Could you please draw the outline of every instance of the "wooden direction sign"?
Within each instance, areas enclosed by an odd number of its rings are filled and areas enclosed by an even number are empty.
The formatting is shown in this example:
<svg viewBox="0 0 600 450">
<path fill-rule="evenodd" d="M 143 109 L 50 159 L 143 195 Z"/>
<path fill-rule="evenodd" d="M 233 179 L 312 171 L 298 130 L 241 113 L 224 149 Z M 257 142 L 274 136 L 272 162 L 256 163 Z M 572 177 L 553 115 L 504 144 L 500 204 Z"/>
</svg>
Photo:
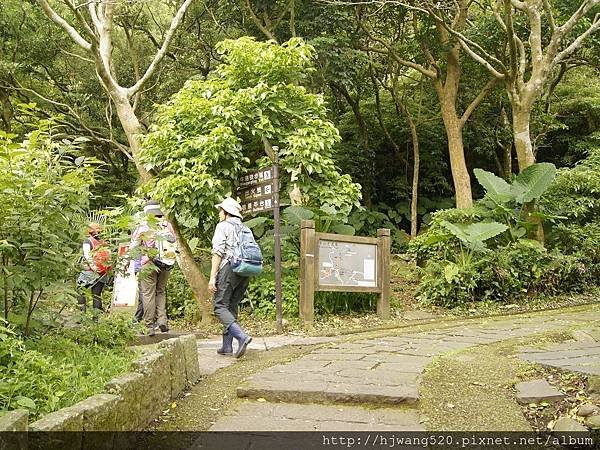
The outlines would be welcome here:
<svg viewBox="0 0 600 450">
<path fill-rule="evenodd" d="M 241 200 L 242 214 L 253 214 L 264 211 L 273 210 L 278 206 L 278 202 L 276 194 L 276 182 L 274 166 L 249 173 L 241 177 L 237 193 L 238 196 Z"/>
<path fill-rule="evenodd" d="M 274 251 L 275 273 L 275 292 L 277 324 L 277 329 L 281 334 L 283 327 L 281 293 L 281 255 L 279 201 L 279 167 L 277 163 L 277 158 L 273 157 L 274 165 L 270 167 L 248 173 L 242 176 L 240 180 L 237 195 L 240 199 L 241 211 L 243 215 L 252 215 L 260 212 L 273 210 L 274 226 Z M 267 147 L 273 151 L 268 142 L 264 139 L 267 151 Z"/>
</svg>

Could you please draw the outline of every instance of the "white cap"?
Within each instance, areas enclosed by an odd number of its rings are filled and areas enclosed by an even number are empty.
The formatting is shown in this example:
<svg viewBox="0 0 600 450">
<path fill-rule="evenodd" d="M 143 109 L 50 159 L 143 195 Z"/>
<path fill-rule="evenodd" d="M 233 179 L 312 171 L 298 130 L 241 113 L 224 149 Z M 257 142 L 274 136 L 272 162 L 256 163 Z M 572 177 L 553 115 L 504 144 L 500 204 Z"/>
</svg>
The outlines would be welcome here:
<svg viewBox="0 0 600 450">
<path fill-rule="evenodd" d="M 160 208 L 160 206 L 158 202 L 153 200 L 149 200 L 144 207 L 144 213 L 157 216 L 163 216 L 164 214 Z"/>
<path fill-rule="evenodd" d="M 227 197 L 220 203 L 214 206 L 218 209 L 223 209 L 225 212 L 237 217 L 242 218 L 241 207 L 239 203 L 231 197 Z"/>
</svg>

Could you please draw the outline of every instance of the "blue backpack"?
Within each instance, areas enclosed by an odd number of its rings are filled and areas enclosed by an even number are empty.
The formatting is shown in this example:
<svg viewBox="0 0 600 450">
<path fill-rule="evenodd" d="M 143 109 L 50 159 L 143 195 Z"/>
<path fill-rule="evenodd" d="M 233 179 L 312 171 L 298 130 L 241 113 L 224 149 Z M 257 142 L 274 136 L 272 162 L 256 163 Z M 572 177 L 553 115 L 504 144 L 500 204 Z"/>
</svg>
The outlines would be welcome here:
<svg viewBox="0 0 600 450">
<path fill-rule="evenodd" d="M 260 248 L 256 242 L 252 232 L 248 227 L 236 223 L 230 222 L 235 226 L 237 241 L 234 246 L 233 253 L 230 263 L 233 272 L 241 276 L 249 277 L 260 274 L 263 270 L 263 258 Z"/>
</svg>

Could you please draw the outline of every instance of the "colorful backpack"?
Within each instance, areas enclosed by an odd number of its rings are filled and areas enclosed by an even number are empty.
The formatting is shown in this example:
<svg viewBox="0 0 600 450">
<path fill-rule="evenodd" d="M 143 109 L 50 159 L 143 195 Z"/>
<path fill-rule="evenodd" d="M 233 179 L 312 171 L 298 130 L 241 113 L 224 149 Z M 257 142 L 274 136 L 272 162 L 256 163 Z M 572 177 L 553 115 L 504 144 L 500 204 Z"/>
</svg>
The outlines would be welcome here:
<svg viewBox="0 0 600 450">
<path fill-rule="evenodd" d="M 110 251 L 107 247 L 106 242 L 98 240 L 90 236 L 88 240 L 91 246 L 91 254 L 94 264 L 97 268 L 99 274 L 103 275 L 110 271 L 111 267 L 111 258 Z"/>
<path fill-rule="evenodd" d="M 252 232 L 248 227 L 233 222 L 229 222 L 235 225 L 237 242 L 234 246 L 233 253 L 230 263 L 233 272 L 243 277 L 255 276 L 259 274 L 263 271 L 263 258 L 260 248 L 256 242 Z"/>
</svg>

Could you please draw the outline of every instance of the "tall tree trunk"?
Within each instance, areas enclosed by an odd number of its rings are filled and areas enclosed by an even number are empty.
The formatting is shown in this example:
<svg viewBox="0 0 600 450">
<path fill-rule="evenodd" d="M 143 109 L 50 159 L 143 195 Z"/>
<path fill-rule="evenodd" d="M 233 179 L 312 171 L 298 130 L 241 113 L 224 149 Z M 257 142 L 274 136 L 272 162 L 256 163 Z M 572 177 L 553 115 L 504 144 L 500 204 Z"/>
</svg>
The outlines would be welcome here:
<svg viewBox="0 0 600 450">
<path fill-rule="evenodd" d="M 464 149 L 462 129 L 453 103 L 442 100 L 441 108 L 442 112 L 442 119 L 447 133 L 451 170 L 454 184 L 456 199 L 456 207 L 460 209 L 469 208 L 473 206 L 470 178 L 468 171 L 464 154 Z"/>
<path fill-rule="evenodd" d="M 11 124 L 13 115 L 13 111 L 12 106 L 10 102 L 9 93 L 4 89 L 0 87 L 0 92 L 1 114 L 2 122 L 4 123 L 3 127 L 5 132 L 10 133 L 11 131 Z"/>
<path fill-rule="evenodd" d="M 530 128 L 530 122 L 532 106 L 532 102 L 515 102 L 513 104 L 513 131 L 515 147 L 519 166 L 519 173 L 534 164 L 536 160 L 531 139 Z M 535 229 L 530 233 L 530 237 L 543 244 L 545 239 L 542 219 L 536 215 L 536 209 L 535 200 L 524 205 L 523 212 L 526 216 L 526 220 L 531 223 L 536 225 Z"/>
<path fill-rule="evenodd" d="M 206 325 L 211 322 L 212 314 L 212 304 L 210 296 L 208 293 L 208 284 L 206 278 L 200 269 L 194 258 L 193 254 L 186 240 L 183 236 L 178 223 L 171 214 L 168 219 L 172 223 L 178 242 L 179 252 L 178 260 L 179 266 L 200 306 L 201 314 L 201 324 Z"/>
<path fill-rule="evenodd" d="M 139 158 L 141 151 L 141 146 L 139 138 L 143 133 L 141 124 L 136 114 L 132 105 L 127 97 L 123 94 L 110 90 L 109 94 L 115 105 L 117 115 L 125 133 L 133 157 L 133 161 L 143 183 L 148 182 L 152 177 L 151 175 L 140 162 Z"/>
<path fill-rule="evenodd" d="M 513 103 L 513 132 L 515 148 L 517 156 L 519 168 L 519 172 L 521 172 L 526 168 L 535 163 L 535 157 L 531 140 L 530 127 L 531 107 L 527 105 L 521 105 Z"/>
<path fill-rule="evenodd" d="M 413 178 L 412 182 L 411 205 L 411 238 L 415 238 L 417 236 L 418 228 L 418 197 L 419 175 L 419 168 L 420 164 L 419 153 L 419 143 L 417 131 L 415 124 L 408 110 L 406 112 L 408 122 L 411 132 L 411 137 L 413 149 Z"/>
<path fill-rule="evenodd" d="M 208 324 L 211 320 L 211 314 L 210 297 L 207 290 L 208 284 L 206 278 L 199 268 L 187 243 L 186 239 L 183 235 L 174 214 L 169 214 L 169 220 L 173 226 L 178 242 L 180 253 L 178 259 L 183 274 L 199 304 L 201 312 L 201 324 Z M 108 91 L 115 104 L 116 111 L 129 143 L 135 165 L 141 178 L 142 182 L 147 182 L 153 177 L 145 168 L 139 159 L 141 148 L 139 137 L 142 135 L 142 127 L 135 113 L 133 106 L 129 101 L 125 95 L 114 91 Z"/>
</svg>

